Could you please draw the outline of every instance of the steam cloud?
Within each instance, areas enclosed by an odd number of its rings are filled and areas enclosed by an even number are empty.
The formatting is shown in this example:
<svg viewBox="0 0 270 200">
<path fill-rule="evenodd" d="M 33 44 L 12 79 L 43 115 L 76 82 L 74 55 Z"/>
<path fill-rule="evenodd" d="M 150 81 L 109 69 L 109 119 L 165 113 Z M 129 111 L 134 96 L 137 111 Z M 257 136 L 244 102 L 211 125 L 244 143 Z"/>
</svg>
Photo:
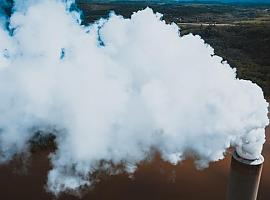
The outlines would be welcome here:
<svg viewBox="0 0 270 200">
<path fill-rule="evenodd" d="M 19 8 L 17 2 L 15 11 L 9 19 L 3 16 L 2 20 L 9 20 L 9 30 L 1 28 L 0 35 L 0 162 L 7 162 L 17 153 L 27 150 L 28 142 L 37 130 L 41 130 L 44 134 L 53 131 L 56 137 L 57 151 L 50 156 L 53 169 L 49 172 L 47 186 L 50 191 L 57 194 L 63 191 L 76 189 L 92 183 L 89 177 L 99 166 L 99 161 L 103 160 L 110 161 L 114 164 L 123 163 L 126 167 L 126 171 L 131 172 L 136 169 L 136 164 L 147 158 L 152 148 L 158 150 L 164 159 L 174 164 L 184 159 L 188 151 L 197 157 L 196 164 L 200 167 L 207 167 L 209 162 L 222 159 L 227 148 L 231 146 L 240 148 L 254 157 L 260 155 L 265 138 L 264 129 L 269 122 L 267 116 L 267 106 L 261 88 L 249 81 L 237 79 L 235 71 L 221 57 L 213 56 L 214 50 L 198 36 L 190 35 L 179 37 L 179 28 L 174 24 L 167 24 L 161 20 L 162 15 L 154 12 L 149 8 L 136 12 L 128 19 L 112 14 L 106 19 L 101 19 L 95 23 L 87 26 L 80 25 L 79 13 L 67 11 L 67 3 L 51 0 L 49 1 L 36 1 Z"/>
</svg>

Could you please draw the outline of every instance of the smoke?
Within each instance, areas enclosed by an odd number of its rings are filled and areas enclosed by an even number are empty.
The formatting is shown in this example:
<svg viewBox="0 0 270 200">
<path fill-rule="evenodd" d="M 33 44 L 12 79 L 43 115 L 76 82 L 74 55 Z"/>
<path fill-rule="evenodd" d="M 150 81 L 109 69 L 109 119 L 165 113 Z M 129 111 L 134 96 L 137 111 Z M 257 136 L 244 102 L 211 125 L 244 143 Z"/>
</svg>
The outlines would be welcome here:
<svg viewBox="0 0 270 200">
<path fill-rule="evenodd" d="M 139 162 L 147 158 L 152 149 L 158 150 L 164 159 L 174 164 L 184 159 L 187 154 L 191 154 L 195 157 L 198 167 L 207 167 L 209 162 L 223 159 L 227 148 L 231 146 L 243 149 L 254 157 L 260 155 L 265 138 L 264 129 L 268 123 L 267 112 L 268 105 L 264 99 L 261 88 L 249 81 L 237 79 L 235 71 L 221 57 L 213 56 L 214 50 L 198 36 L 190 35 L 179 37 L 179 28 L 174 24 L 167 24 L 161 20 L 162 15 L 154 12 L 149 8 L 136 12 L 128 19 L 112 14 L 106 19 L 101 19 L 95 23 L 87 26 L 80 25 L 79 13 L 69 10 L 67 4 L 61 1 L 52 0 L 48 1 L 36 1 L 14 12 L 9 20 L 12 34 L 3 28 L 0 32 L 0 162 L 7 162 L 16 154 L 27 150 L 31 138 L 38 129 L 44 134 L 52 132 L 56 135 L 57 149 L 50 157 L 53 168 L 48 175 L 47 188 L 55 194 L 68 190 L 75 190 L 91 183 L 91 174 L 100 167 L 100 161 L 109 161 L 104 167 L 110 171 L 112 165 L 123 164 L 126 171 L 132 173 Z"/>
</svg>

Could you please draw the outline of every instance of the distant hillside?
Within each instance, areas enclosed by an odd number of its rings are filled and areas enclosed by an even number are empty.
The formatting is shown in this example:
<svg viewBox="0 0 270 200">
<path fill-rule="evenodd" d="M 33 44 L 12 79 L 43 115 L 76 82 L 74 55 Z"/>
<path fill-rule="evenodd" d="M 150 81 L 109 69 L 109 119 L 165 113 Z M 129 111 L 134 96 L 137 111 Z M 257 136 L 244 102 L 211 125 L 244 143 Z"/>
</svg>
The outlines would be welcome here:
<svg viewBox="0 0 270 200">
<path fill-rule="evenodd" d="M 190 2 L 220 2 L 229 3 L 233 2 L 238 3 L 270 3 L 270 0 L 190 0 Z M 185 0 L 175 0 L 178 2 L 183 2 L 181 1 L 185 2 Z"/>
<path fill-rule="evenodd" d="M 205 3 L 209 2 L 210 3 L 214 2 L 221 3 L 269 3 L 270 5 L 270 0 L 124 0 L 126 1 L 122 0 L 79 0 L 77 1 L 84 2 L 82 1 L 89 2 L 103 2 L 101 3 L 110 2 L 157 2 L 161 3 L 176 2 L 188 2 L 201 3 Z"/>
</svg>

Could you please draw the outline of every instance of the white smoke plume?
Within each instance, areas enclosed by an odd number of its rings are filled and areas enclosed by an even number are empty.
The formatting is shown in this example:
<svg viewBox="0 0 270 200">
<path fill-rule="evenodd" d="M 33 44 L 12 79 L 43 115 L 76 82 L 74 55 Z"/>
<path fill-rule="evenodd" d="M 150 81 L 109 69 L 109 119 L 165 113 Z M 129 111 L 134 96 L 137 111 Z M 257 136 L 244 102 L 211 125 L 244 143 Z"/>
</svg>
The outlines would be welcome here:
<svg viewBox="0 0 270 200">
<path fill-rule="evenodd" d="M 265 138 L 264 129 L 269 122 L 267 116 L 267 105 L 260 87 L 249 81 L 237 79 L 235 71 L 221 57 L 213 56 L 214 50 L 198 36 L 190 35 L 179 37 L 179 28 L 174 24 L 167 24 L 161 19 L 162 15 L 154 12 L 149 8 L 136 12 L 128 19 L 112 14 L 106 19 L 102 19 L 93 24 L 86 26 L 80 25 L 79 13 L 67 11 L 67 4 L 56 0 L 36 1 L 20 11 L 18 8 L 11 17 L 9 26 L 12 34 L 2 28 L 0 32 L 0 162 L 7 162 L 16 154 L 27 150 L 28 142 L 34 134 L 34 130 L 42 130 L 44 134 L 53 131 L 56 137 L 57 150 L 50 157 L 53 169 L 49 172 L 47 186 L 50 191 L 56 194 L 68 190 L 75 190 L 85 185 L 91 185 L 90 175 L 97 169 L 101 160 L 109 161 L 114 164 L 123 163 L 129 173 L 136 169 L 136 164 L 145 159 L 153 148 L 159 151 L 164 159 L 174 164 L 184 159 L 187 152 L 194 155 L 198 166 L 206 168 L 209 162 L 222 159 L 226 151 L 230 146 L 244 149 L 255 157 L 260 155 Z"/>
</svg>

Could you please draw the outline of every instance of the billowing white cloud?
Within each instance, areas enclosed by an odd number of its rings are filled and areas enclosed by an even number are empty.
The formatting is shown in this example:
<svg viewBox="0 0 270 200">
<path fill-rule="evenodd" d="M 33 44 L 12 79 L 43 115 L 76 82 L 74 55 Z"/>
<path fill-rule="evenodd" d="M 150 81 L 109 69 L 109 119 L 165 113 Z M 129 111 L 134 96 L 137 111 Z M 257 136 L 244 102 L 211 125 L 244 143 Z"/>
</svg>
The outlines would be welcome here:
<svg viewBox="0 0 270 200">
<path fill-rule="evenodd" d="M 187 153 L 194 154 L 198 167 L 207 167 L 209 162 L 222 159 L 227 148 L 231 146 L 241 148 L 255 158 L 260 155 L 265 138 L 264 128 L 268 123 L 266 102 L 260 87 L 249 81 L 237 79 L 235 71 L 218 56 L 212 56 L 215 51 L 198 36 L 188 35 L 180 37 L 178 27 L 174 24 L 167 24 L 160 19 L 162 15 L 154 12 L 149 8 L 137 12 L 127 19 L 113 14 L 107 19 L 102 19 L 88 26 L 81 26 L 78 13 L 66 11 L 66 3 L 51 0 L 33 3 L 23 10 L 15 12 L 10 19 L 10 27 L 14 30 L 12 36 L 4 30 L 0 30 L 0 162 L 11 160 L 13 155 L 27 149 L 28 142 L 36 130 L 43 130 L 44 134 L 53 131 L 56 137 L 57 150 L 51 155 L 52 169 L 48 175 L 48 189 L 55 194 L 70 189 L 77 189 L 82 186 L 91 184 L 90 176 L 99 166 L 99 161 L 103 160 L 110 161 L 115 164 L 122 163 L 126 165 L 126 171 L 133 172 L 137 163 L 145 159 L 153 148 L 159 151 L 164 159 L 174 163 L 181 161 Z"/>
</svg>

